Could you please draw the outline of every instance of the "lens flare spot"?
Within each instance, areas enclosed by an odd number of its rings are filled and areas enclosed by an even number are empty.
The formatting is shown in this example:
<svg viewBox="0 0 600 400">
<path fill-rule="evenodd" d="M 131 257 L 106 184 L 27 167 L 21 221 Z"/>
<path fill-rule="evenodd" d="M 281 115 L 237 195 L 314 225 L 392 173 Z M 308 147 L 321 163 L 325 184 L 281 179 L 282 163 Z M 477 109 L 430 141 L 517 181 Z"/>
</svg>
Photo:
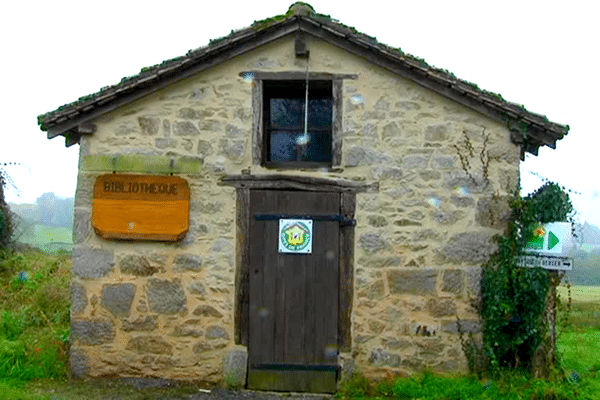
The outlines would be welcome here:
<svg viewBox="0 0 600 400">
<path fill-rule="evenodd" d="M 431 196 L 427 201 L 430 205 L 436 208 L 438 208 L 439 207 L 441 203 L 440 199 L 437 199 L 439 198 Z"/>
<path fill-rule="evenodd" d="M 456 194 L 462 196 L 469 196 L 469 192 L 466 186 L 456 186 L 455 189 Z"/>
<path fill-rule="evenodd" d="M 257 310 L 258 315 L 262 318 L 264 318 L 268 317 L 269 313 L 269 310 L 265 307 L 259 307 Z"/>
<path fill-rule="evenodd" d="M 362 104 L 364 103 L 364 99 L 362 95 L 358 94 L 354 94 L 356 95 L 351 96 L 351 102 L 355 105 Z"/>
<path fill-rule="evenodd" d="M 337 356 L 338 352 L 338 350 L 337 346 L 333 345 L 329 345 L 325 347 L 324 352 L 325 357 L 330 358 Z"/>
<path fill-rule="evenodd" d="M 300 135 L 296 140 L 296 144 L 300 146 L 303 146 L 307 145 L 310 141 L 310 136 L 307 134 L 302 134 L 304 135 Z"/>
<path fill-rule="evenodd" d="M 24 270 L 22 270 L 18 273 L 17 278 L 18 280 L 22 282 L 23 282 L 27 281 L 28 277 L 27 272 Z"/>
</svg>

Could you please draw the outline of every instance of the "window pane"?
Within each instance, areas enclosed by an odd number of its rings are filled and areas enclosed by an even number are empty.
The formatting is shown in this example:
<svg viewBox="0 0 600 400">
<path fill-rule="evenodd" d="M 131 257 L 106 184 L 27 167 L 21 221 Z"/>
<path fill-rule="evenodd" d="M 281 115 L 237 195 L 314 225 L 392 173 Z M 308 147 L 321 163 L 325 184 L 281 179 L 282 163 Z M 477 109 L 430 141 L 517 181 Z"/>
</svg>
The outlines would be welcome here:
<svg viewBox="0 0 600 400">
<path fill-rule="evenodd" d="M 322 99 L 309 99 L 309 112 L 308 114 L 309 128 L 331 128 L 332 122 L 332 98 L 324 98 Z"/>
<path fill-rule="evenodd" d="M 280 98 L 270 98 L 270 127 L 274 129 L 302 129 L 304 124 L 304 99 Z"/>
<path fill-rule="evenodd" d="M 304 129 L 304 119 L 305 121 L 304 109 L 305 99 L 275 98 L 270 98 L 270 127 L 273 129 Z M 309 99 L 309 109 L 308 118 L 309 128 L 330 128 L 332 124 L 332 101 L 329 97 L 322 99 Z"/>
<path fill-rule="evenodd" d="M 313 133 L 309 132 L 306 138 L 303 133 L 282 131 L 272 131 L 270 134 L 270 157 L 269 161 L 275 162 L 296 161 L 327 162 L 331 162 L 331 133 Z"/>
</svg>

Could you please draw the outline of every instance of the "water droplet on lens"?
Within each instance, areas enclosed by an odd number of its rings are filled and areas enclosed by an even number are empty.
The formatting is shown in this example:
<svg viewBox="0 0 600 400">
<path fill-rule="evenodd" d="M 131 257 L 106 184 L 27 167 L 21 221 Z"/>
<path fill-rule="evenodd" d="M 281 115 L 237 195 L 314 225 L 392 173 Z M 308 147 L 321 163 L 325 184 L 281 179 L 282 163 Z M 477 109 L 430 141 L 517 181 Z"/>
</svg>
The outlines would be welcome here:
<svg viewBox="0 0 600 400">
<path fill-rule="evenodd" d="M 296 144 L 302 146 L 307 145 L 310 141 L 310 135 L 306 134 L 303 134 L 296 139 Z"/>
<path fill-rule="evenodd" d="M 351 96 L 351 102 L 356 105 L 361 104 L 364 102 L 362 95 L 358 94 Z"/>
<path fill-rule="evenodd" d="M 269 314 L 269 312 L 267 308 L 265 307 L 261 307 L 257 309 L 258 315 L 262 318 L 266 318 Z"/>
<path fill-rule="evenodd" d="M 468 190 L 466 186 L 456 186 L 455 189 L 456 193 L 461 196 L 468 196 L 469 194 Z"/>
<path fill-rule="evenodd" d="M 429 204 L 436 208 L 438 208 L 439 207 L 441 202 L 438 198 L 434 197 L 430 197 L 427 201 Z"/>
<path fill-rule="evenodd" d="M 333 345 L 330 345 L 325 347 L 324 352 L 325 357 L 333 357 L 337 356 L 338 352 L 338 350 L 337 346 Z"/>
</svg>

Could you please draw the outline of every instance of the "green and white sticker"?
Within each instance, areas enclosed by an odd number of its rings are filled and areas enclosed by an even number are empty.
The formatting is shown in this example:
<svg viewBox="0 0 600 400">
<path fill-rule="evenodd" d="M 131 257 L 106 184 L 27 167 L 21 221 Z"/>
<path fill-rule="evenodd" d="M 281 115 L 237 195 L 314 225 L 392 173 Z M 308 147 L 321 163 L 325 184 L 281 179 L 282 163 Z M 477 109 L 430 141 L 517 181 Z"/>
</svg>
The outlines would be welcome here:
<svg viewBox="0 0 600 400">
<path fill-rule="evenodd" d="M 552 223 L 540 224 L 534 226 L 525 248 L 527 252 L 557 256 L 569 256 L 570 252 L 573 248 L 571 226 L 569 223 L 556 222 Z"/>
<path fill-rule="evenodd" d="M 283 219 L 279 219 L 279 253 L 293 253 L 310 254 L 312 251 L 313 220 Z"/>
</svg>

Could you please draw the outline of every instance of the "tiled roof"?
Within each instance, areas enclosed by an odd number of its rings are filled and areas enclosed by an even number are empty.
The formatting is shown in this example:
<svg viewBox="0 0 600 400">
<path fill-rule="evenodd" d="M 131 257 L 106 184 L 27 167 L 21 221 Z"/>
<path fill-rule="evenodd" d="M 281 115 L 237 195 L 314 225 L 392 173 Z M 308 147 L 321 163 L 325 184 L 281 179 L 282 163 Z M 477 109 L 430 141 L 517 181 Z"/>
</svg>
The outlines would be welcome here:
<svg viewBox="0 0 600 400">
<path fill-rule="evenodd" d="M 555 149 L 556 141 L 568 133 L 570 127 L 549 121 L 545 116 L 528 111 L 521 105 L 506 101 L 500 95 L 483 90 L 445 70 L 432 67 L 423 60 L 378 42 L 374 38 L 361 33 L 332 19 L 328 16 L 315 13 L 311 6 L 304 3 L 294 3 L 286 14 L 255 22 L 249 27 L 235 31 L 225 37 L 210 41 L 208 45 L 190 51 L 183 56 L 168 60 L 154 66 L 144 68 L 135 76 L 124 78 L 117 84 L 102 88 L 99 92 L 82 97 L 51 112 L 38 116 L 38 123 L 43 131 L 47 131 L 49 138 L 61 135 L 65 136 L 67 146 L 77 143 L 81 135 L 91 133 L 85 123 L 90 120 L 141 97 L 259 46 L 295 32 L 303 32 L 320 38 L 366 58 L 370 61 L 410 79 L 447 97 L 507 124 L 513 133 L 512 138 L 515 143 L 522 144 L 522 150 L 536 154 L 540 146 L 547 145 Z"/>
</svg>

